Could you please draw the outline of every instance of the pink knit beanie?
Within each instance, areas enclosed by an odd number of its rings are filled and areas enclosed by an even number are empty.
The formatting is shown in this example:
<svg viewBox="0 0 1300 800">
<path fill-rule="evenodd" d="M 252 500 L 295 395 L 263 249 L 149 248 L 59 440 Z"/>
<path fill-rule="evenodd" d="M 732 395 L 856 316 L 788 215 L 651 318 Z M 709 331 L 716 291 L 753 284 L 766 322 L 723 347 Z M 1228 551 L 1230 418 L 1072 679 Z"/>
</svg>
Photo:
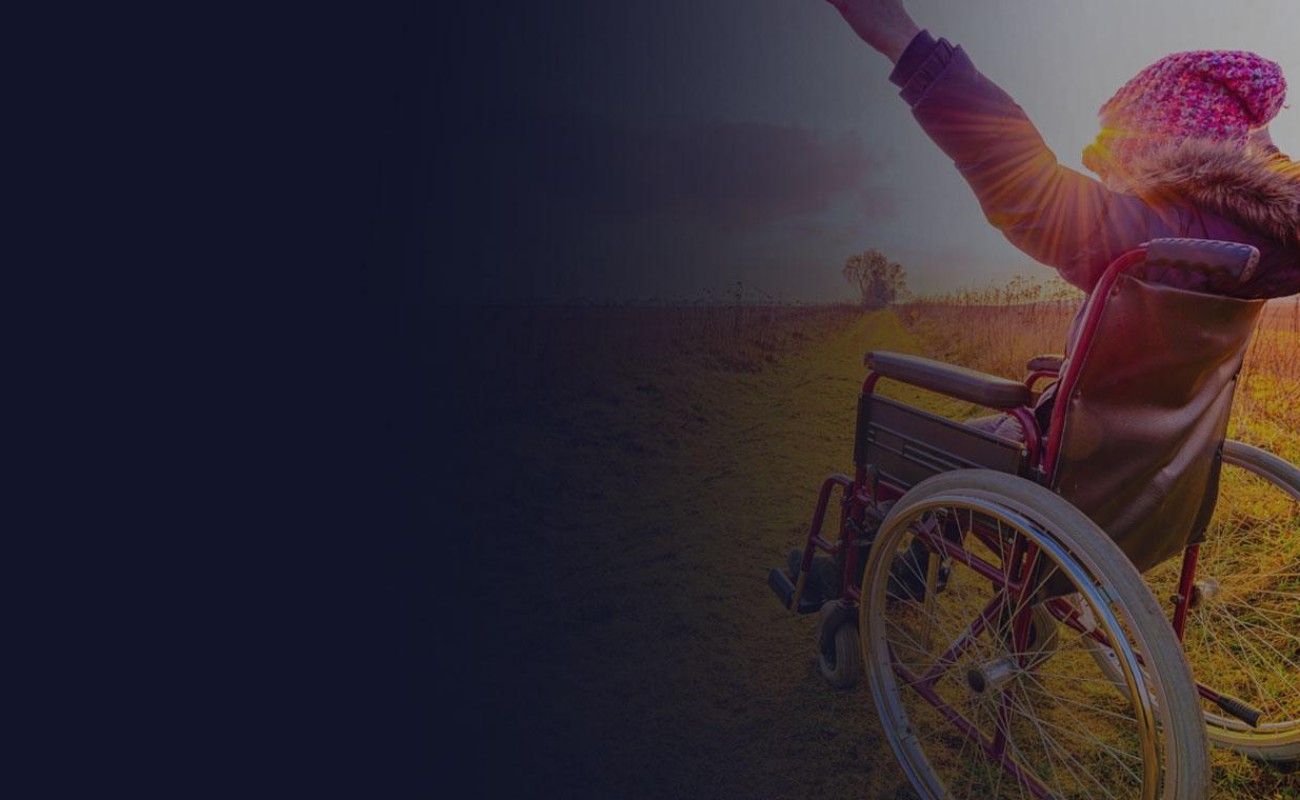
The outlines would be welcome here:
<svg viewBox="0 0 1300 800">
<path fill-rule="evenodd" d="M 1103 130 L 1095 142 L 1084 149 L 1083 164 L 1103 177 L 1114 165 L 1126 166 L 1147 153 L 1191 139 L 1209 139 L 1235 147 L 1245 147 L 1250 131 L 1267 125 L 1279 111 L 1285 99 L 1286 84 L 1278 64 L 1245 51 L 1192 51 L 1169 55 L 1153 63 L 1129 81 L 1099 109 Z"/>
</svg>

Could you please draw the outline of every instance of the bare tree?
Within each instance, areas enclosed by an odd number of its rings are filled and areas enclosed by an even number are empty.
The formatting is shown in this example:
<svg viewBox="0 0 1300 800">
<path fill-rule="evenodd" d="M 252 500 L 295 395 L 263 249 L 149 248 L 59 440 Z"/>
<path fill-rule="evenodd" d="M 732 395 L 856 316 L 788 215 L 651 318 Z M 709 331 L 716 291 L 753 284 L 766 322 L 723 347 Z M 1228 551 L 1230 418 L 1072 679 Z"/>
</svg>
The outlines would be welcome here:
<svg viewBox="0 0 1300 800">
<path fill-rule="evenodd" d="M 874 249 L 869 249 L 846 260 L 843 270 L 844 279 L 859 286 L 863 305 L 868 308 L 876 309 L 883 308 L 893 303 L 905 289 L 906 280 L 903 268 L 897 263 L 889 260 L 885 255 Z"/>
</svg>

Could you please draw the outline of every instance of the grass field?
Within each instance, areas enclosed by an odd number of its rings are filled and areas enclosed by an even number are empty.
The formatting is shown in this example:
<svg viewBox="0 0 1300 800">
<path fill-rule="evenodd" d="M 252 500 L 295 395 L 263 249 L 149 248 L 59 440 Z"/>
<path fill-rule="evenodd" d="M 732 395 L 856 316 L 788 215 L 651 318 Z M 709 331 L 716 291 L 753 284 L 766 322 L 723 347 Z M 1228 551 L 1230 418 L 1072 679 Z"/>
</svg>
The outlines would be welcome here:
<svg viewBox="0 0 1300 800">
<path fill-rule="evenodd" d="M 1059 349 L 1071 311 L 1046 301 L 1030 307 L 920 306 L 866 314 L 853 307 L 721 307 L 678 309 L 469 309 L 446 321 L 448 339 L 472 330 L 477 345 L 463 350 L 445 397 L 456 397 L 457 468 L 444 478 L 447 501 L 476 543 L 469 616 L 449 609 L 447 625 L 468 627 L 468 663 L 441 687 L 448 702 L 470 702 L 475 709 L 461 735 L 509 754 L 509 769 L 476 773 L 487 797 L 506 789 L 535 797 L 885 798 L 905 781 L 881 732 L 867 689 L 833 692 L 820 680 L 813 655 L 814 620 L 785 613 L 765 585 L 766 575 L 804 535 L 822 479 L 851 469 L 853 415 L 867 350 L 890 349 L 933 356 L 1016 377 L 1028 355 Z M 1297 409 L 1296 311 L 1287 305 L 1273 311 L 1252 352 L 1232 433 L 1300 462 Z M 1214 759 L 1215 798 L 1300 798 L 1300 775 L 1218 752 Z M 909 395 L 910 401 L 961 418 L 978 410 L 940 397 Z"/>
</svg>

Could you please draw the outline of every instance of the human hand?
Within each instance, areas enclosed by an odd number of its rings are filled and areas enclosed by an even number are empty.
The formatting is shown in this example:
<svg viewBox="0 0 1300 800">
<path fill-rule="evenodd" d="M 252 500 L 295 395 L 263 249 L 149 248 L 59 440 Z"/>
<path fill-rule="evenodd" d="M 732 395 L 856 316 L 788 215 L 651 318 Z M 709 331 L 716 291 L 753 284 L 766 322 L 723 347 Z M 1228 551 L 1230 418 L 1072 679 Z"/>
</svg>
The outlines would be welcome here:
<svg viewBox="0 0 1300 800">
<path fill-rule="evenodd" d="M 846 21 L 861 38 L 875 49 L 888 57 L 892 62 L 896 62 L 902 53 L 920 29 L 908 14 L 900 0 L 826 0 L 837 9 Z"/>
</svg>

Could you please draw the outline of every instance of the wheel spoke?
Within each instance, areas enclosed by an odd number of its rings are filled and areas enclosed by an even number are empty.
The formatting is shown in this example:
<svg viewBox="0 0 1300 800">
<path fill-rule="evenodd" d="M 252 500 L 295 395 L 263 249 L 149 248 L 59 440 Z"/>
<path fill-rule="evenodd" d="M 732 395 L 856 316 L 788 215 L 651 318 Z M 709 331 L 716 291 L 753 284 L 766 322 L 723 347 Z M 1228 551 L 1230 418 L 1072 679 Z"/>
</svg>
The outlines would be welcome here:
<svg viewBox="0 0 1300 800">
<path fill-rule="evenodd" d="M 1218 507 L 1203 540 L 1198 566 L 1198 583 L 1210 582 L 1214 588 L 1189 615 L 1184 644 L 1189 664 L 1202 683 L 1222 693 L 1238 697 L 1263 712 L 1265 724 L 1257 730 L 1242 724 L 1211 702 L 1204 706 L 1211 737 L 1223 744 L 1267 757 L 1300 758 L 1300 505 L 1300 479 L 1294 469 L 1238 442 L 1227 443 Z M 1148 574 L 1158 596 L 1176 592 L 1178 571 L 1168 564 Z"/>
<path fill-rule="evenodd" d="M 861 624 L 871 681 L 886 686 L 874 693 L 887 732 L 893 732 L 895 746 L 913 774 L 922 775 L 929 789 L 955 798 L 1134 797 L 1154 800 L 1167 782 L 1189 781 L 1205 765 L 1204 742 L 1173 742 L 1161 711 L 1163 734 L 1156 733 L 1154 708 L 1170 695 L 1167 682 L 1180 655 L 1167 621 L 1153 616 L 1140 623 L 1129 615 L 1123 593 L 1143 590 L 1133 579 L 1118 595 L 1106 577 L 1090 573 L 1074 557 L 1075 551 L 1100 552 L 1134 574 L 1112 542 L 1085 531 L 1091 523 L 1064 503 L 1081 532 L 1059 545 L 1026 517 L 981 500 L 945 499 L 940 502 L 898 506 L 890 524 L 879 532 L 863 583 Z M 1126 667 L 1142 675 L 1137 653 L 1152 650 L 1148 689 L 1131 698 L 1096 661 L 1094 635 L 1115 644 Z M 1065 611 L 1045 603 L 1048 588 L 1065 589 L 1083 616 L 1079 622 L 1060 624 Z M 1193 688 L 1184 677 L 1176 696 L 1191 699 L 1171 712 L 1184 720 L 1178 730 L 1196 730 L 1185 721 L 1199 714 Z M 1163 767 L 1176 746 L 1185 767 L 1175 776 Z M 937 546 L 946 552 L 940 581 L 936 577 Z M 1016 564 L 1033 557 L 1032 570 Z M 1064 502 L 1049 494 L 1053 510 Z"/>
</svg>

